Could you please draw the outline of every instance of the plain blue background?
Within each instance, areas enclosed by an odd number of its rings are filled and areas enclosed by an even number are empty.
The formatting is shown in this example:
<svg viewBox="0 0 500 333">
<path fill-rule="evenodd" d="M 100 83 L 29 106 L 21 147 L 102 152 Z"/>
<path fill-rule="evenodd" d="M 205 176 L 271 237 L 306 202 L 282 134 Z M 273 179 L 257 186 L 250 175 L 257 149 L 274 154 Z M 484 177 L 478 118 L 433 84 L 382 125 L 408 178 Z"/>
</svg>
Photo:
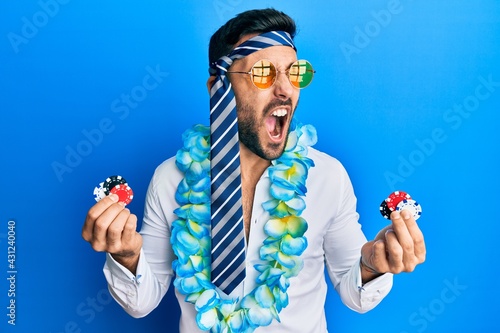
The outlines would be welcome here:
<svg viewBox="0 0 500 333">
<path fill-rule="evenodd" d="M 132 319 L 109 297 L 102 272 L 104 254 L 94 252 L 79 234 L 87 210 L 94 202 L 92 188 L 109 175 L 120 174 L 126 177 L 136 194 L 130 209 L 141 218 L 146 189 L 155 167 L 179 148 L 181 133 L 194 123 L 208 123 L 207 48 L 209 37 L 221 25 L 240 11 L 271 6 L 286 12 L 297 20 L 299 57 L 310 60 L 318 72 L 311 87 L 303 91 L 297 117 L 303 122 L 315 125 L 319 134 L 318 148 L 338 158 L 346 166 L 354 185 L 363 228 L 370 239 L 387 223 L 378 213 L 379 203 L 394 189 L 406 190 L 423 205 L 423 215 L 419 222 L 427 240 L 428 260 L 412 273 L 396 276 L 392 292 L 376 309 L 362 316 L 343 307 L 332 287 L 328 295 L 326 309 L 330 332 L 476 332 L 500 329 L 497 319 L 498 227 L 500 72 L 500 3 L 494 0 L 470 1 L 393 0 L 373 1 L 157 1 L 33 0 L 0 2 L 0 154 L 1 158 L 0 237 L 0 332 L 177 332 L 178 308 L 171 291 L 157 309 L 144 319 Z M 16 326 L 7 325 L 7 221 L 15 219 L 17 243 Z M 156 69 L 157 81 L 147 81 L 148 90 L 143 87 L 144 78 Z"/>
</svg>

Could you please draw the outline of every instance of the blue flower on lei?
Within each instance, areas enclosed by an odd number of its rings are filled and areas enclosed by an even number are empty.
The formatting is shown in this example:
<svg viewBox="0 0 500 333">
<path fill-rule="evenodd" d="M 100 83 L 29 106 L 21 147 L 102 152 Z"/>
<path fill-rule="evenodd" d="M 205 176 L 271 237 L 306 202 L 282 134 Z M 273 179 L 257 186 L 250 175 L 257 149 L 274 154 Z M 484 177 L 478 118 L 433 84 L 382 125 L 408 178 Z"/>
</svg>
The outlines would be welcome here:
<svg viewBox="0 0 500 333">
<path fill-rule="evenodd" d="M 179 207 L 174 212 L 179 218 L 172 223 L 171 243 L 177 259 L 172 263 L 176 274 L 174 285 L 185 296 L 185 301 L 192 303 L 198 312 L 196 319 L 199 329 L 216 333 L 251 333 L 258 327 L 269 325 L 273 319 L 280 321 L 279 312 L 289 304 L 287 291 L 290 284 L 289 279 L 299 274 L 303 266 L 302 254 L 308 245 L 305 235 L 308 223 L 300 216 L 306 206 L 303 198 L 307 192 L 306 184 L 309 168 L 314 166 L 313 161 L 307 157 L 308 147 L 318 142 L 315 128 L 309 125 L 301 125 L 293 121 L 284 153 L 268 168 L 271 185 L 269 189 L 272 199 L 262 204 L 264 209 L 272 216 L 263 228 L 267 236 L 260 249 L 261 264 L 253 266 L 259 273 L 256 279 L 256 288 L 242 299 L 227 300 L 220 297 L 210 278 L 211 274 L 210 200 L 210 128 L 205 126 L 197 125 L 183 133 L 183 146 L 176 155 L 176 165 L 185 176 L 178 186 L 175 197 Z"/>
</svg>

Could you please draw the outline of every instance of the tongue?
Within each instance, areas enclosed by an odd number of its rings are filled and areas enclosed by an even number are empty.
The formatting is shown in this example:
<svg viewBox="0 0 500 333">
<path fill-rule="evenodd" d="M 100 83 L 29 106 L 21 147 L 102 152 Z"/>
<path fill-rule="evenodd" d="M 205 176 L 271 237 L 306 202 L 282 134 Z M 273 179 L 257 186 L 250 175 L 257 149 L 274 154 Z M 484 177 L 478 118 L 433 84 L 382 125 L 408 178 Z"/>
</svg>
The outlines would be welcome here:
<svg viewBox="0 0 500 333">
<path fill-rule="evenodd" d="M 277 117 L 272 116 L 268 116 L 266 120 L 266 126 L 268 131 L 272 137 L 277 137 L 280 135 L 281 131 L 281 124 Z"/>
</svg>

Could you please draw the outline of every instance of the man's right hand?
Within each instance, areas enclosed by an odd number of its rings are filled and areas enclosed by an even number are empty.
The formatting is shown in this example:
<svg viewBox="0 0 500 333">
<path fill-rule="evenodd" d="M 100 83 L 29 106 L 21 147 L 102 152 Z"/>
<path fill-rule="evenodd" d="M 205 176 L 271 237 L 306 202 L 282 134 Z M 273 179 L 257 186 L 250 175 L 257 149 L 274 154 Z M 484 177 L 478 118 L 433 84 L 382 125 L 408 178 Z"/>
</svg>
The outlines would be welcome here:
<svg viewBox="0 0 500 333">
<path fill-rule="evenodd" d="M 115 260 L 135 274 L 142 245 L 142 236 L 136 231 L 137 225 L 137 219 L 136 215 L 130 213 L 123 203 L 118 202 L 118 196 L 115 194 L 111 194 L 98 202 L 88 211 L 82 231 L 82 237 L 89 242 L 94 250 L 100 252 L 107 252 L 111 254 Z"/>
</svg>

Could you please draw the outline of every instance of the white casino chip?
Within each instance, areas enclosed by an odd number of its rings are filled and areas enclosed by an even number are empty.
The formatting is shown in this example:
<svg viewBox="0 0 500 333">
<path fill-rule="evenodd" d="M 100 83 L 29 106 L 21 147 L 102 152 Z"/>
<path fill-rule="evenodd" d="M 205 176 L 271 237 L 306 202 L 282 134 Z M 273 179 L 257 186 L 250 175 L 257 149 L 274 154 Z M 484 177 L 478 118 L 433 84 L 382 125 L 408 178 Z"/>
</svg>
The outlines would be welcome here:
<svg viewBox="0 0 500 333">
<path fill-rule="evenodd" d="M 396 208 L 396 211 L 401 212 L 402 210 L 406 210 L 410 212 L 413 216 L 416 221 L 421 215 L 422 211 L 422 207 L 415 200 L 409 199 L 405 199 L 398 204 Z"/>
<path fill-rule="evenodd" d="M 104 184 L 104 182 L 101 182 L 98 187 L 95 187 L 93 192 L 96 202 L 98 202 L 106 196 L 103 186 Z"/>
</svg>

